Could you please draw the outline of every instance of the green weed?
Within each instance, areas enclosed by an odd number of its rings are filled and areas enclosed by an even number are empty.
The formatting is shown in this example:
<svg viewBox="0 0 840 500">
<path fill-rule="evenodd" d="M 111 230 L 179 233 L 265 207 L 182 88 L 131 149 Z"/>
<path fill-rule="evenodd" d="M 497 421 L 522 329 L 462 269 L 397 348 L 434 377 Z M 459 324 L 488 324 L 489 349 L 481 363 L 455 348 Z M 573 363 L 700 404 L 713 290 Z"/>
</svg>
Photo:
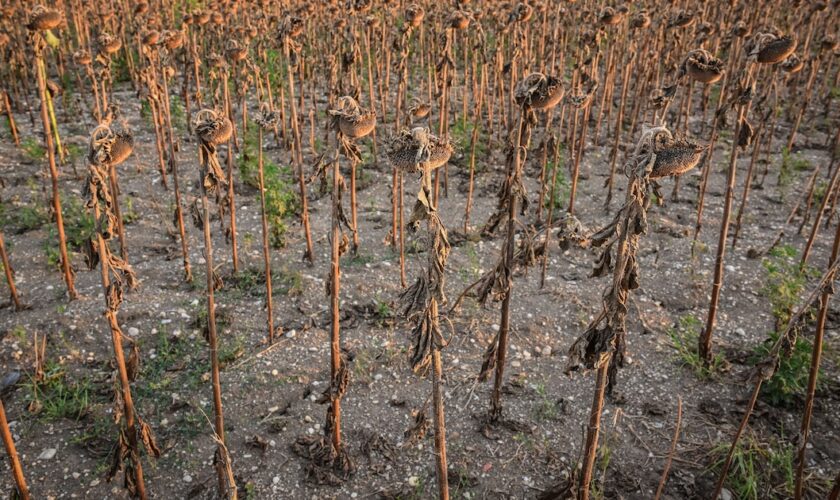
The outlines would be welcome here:
<svg viewBox="0 0 840 500">
<path fill-rule="evenodd" d="M 30 408 L 35 408 L 39 416 L 47 420 L 55 420 L 63 418 L 74 420 L 80 420 L 88 413 L 91 402 L 92 384 L 88 378 L 68 377 L 62 366 L 52 361 L 47 361 L 44 366 L 45 380 L 38 382 L 32 380 L 25 385 L 28 390 L 28 397 Z"/>
<path fill-rule="evenodd" d="M 792 497 L 795 477 L 795 461 L 794 445 L 777 441 L 769 443 L 762 443 L 752 434 L 744 435 L 736 446 L 727 479 L 725 484 L 735 498 L 746 500 L 755 500 L 767 498 L 779 498 Z M 711 452 L 715 460 L 709 470 L 716 473 L 720 470 L 730 447 L 730 443 L 719 443 Z"/>
<path fill-rule="evenodd" d="M 714 355 L 708 367 L 698 352 L 698 341 L 702 325 L 699 319 L 691 315 L 687 315 L 680 317 L 675 327 L 669 328 L 667 332 L 677 353 L 676 358 L 680 365 L 690 369 L 698 378 L 705 379 L 711 378 L 717 373 L 721 371 L 725 364 L 724 358 L 719 354 Z"/>
<path fill-rule="evenodd" d="M 44 159 L 47 153 L 45 148 L 40 143 L 38 140 L 32 137 L 26 137 L 21 142 L 21 147 L 26 157 L 32 161 L 36 161 Z"/>
<path fill-rule="evenodd" d="M 270 242 L 273 247 L 278 248 L 285 246 L 287 229 L 286 219 L 297 211 L 299 205 L 297 195 L 294 189 L 293 171 L 288 167 L 280 167 L 265 154 L 263 168 L 265 184 L 266 212 L 270 230 Z M 243 154 L 239 160 L 239 166 L 241 177 L 244 183 L 254 188 L 259 188 L 258 141 L 258 132 L 254 129 L 250 129 L 246 134 Z"/>
</svg>

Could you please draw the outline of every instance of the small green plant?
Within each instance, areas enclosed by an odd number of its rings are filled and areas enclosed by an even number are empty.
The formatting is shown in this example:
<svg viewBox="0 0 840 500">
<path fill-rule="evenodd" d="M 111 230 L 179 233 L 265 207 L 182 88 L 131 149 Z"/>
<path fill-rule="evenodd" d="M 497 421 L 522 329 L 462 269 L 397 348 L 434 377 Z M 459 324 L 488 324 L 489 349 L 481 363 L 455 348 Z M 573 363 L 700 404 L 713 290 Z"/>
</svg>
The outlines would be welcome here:
<svg viewBox="0 0 840 500">
<path fill-rule="evenodd" d="M 143 120 L 151 127 L 153 123 L 152 111 L 151 106 L 148 100 L 143 100 L 141 103 L 140 115 Z"/>
<path fill-rule="evenodd" d="M 766 274 L 765 284 L 760 292 L 769 299 L 773 314 L 776 320 L 775 331 L 771 333 L 766 341 L 755 348 L 751 359 L 755 364 L 766 358 L 772 347 L 779 339 L 779 331 L 785 328 L 810 276 L 816 273 L 812 268 L 800 268 L 797 250 L 793 246 L 785 245 L 773 249 L 763 263 Z M 775 375 L 763 384 L 761 397 L 773 405 L 782 406 L 793 404 L 797 396 L 804 392 L 809 376 L 812 347 L 810 341 L 799 334 L 790 350 L 782 355 Z"/>
<path fill-rule="evenodd" d="M 702 325 L 699 319 L 691 315 L 685 315 L 680 318 L 674 327 L 669 328 L 667 332 L 677 353 L 676 358 L 680 365 L 691 369 L 700 379 L 709 379 L 725 367 L 725 359 L 719 354 L 714 355 L 711 362 L 707 365 L 698 353 L 698 340 Z"/>
<path fill-rule="evenodd" d="M 828 186 L 828 182 L 824 180 L 820 180 L 820 181 L 816 183 L 813 193 L 813 205 L 817 207 L 820 206 L 827 191 Z"/>
<path fill-rule="evenodd" d="M 29 160 L 36 161 L 41 160 L 46 157 L 46 149 L 41 145 L 39 141 L 31 137 L 26 137 L 21 142 L 21 147 L 25 155 Z"/>
<path fill-rule="evenodd" d="M 21 325 L 16 325 L 11 331 L 10 335 L 21 345 L 27 342 L 28 337 L 26 328 Z"/>
<path fill-rule="evenodd" d="M 775 440 L 768 443 L 761 443 L 752 433 L 743 437 L 736 446 L 727 478 L 726 485 L 736 499 L 755 500 L 767 498 L 781 498 L 792 497 L 794 487 L 795 471 L 794 461 L 795 457 L 794 445 Z M 720 470 L 730 447 L 730 443 L 718 443 L 711 452 L 714 459 L 709 471 L 716 473 Z"/>
<path fill-rule="evenodd" d="M 294 214 L 298 209 L 299 205 L 297 195 L 294 188 L 293 173 L 289 167 L 281 167 L 264 155 L 263 173 L 264 172 L 266 212 L 269 225 L 271 246 L 278 248 L 285 246 L 287 229 L 286 218 Z M 244 183 L 254 188 L 259 188 L 258 143 L 258 134 L 255 127 L 246 132 L 244 150 L 239 162 L 240 173 Z"/>
<path fill-rule="evenodd" d="M 477 250 L 477 246 L 475 242 L 471 241 L 467 241 L 463 247 L 468 261 L 467 265 L 460 266 L 458 272 L 462 280 L 466 283 L 472 283 L 480 277 L 481 270 L 480 265 L 480 259 Z"/>
<path fill-rule="evenodd" d="M 187 128 L 187 119 L 184 105 L 180 96 L 174 94 L 170 96 L 170 113 L 172 126 L 178 133 L 182 133 Z"/>
<path fill-rule="evenodd" d="M 780 191 L 784 194 L 791 184 L 794 178 L 795 173 L 811 169 L 811 163 L 803 157 L 801 153 L 794 155 L 787 148 L 783 148 L 782 153 L 782 161 L 777 181 Z"/>
<path fill-rule="evenodd" d="M 40 228 L 48 222 L 47 211 L 37 204 L 16 206 L 14 208 L 8 207 L 0 200 L 0 227 L 14 234 L 20 234 Z"/>
<path fill-rule="evenodd" d="M 173 391 L 191 391 L 196 390 L 200 387 L 202 375 L 209 370 L 209 361 L 202 357 L 203 347 L 201 343 L 190 340 L 182 336 L 174 336 L 170 335 L 164 325 L 160 325 L 158 332 L 153 341 L 154 357 L 146 357 L 141 366 L 142 371 L 140 377 L 144 383 L 135 385 L 131 390 L 139 401 L 153 401 L 157 412 L 165 412 L 172 403 L 171 395 Z M 142 351 L 151 351 L 152 347 L 141 346 Z"/>
<path fill-rule="evenodd" d="M 81 251 L 94 235 L 95 227 L 95 221 L 78 198 L 73 196 L 65 196 L 62 206 L 62 210 L 66 240 L 69 248 L 75 251 Z M 58 250 L 58 232 L 54 225 L 50 225 L 48 237 L 44 243 L 44 250 L 48 263 L 52 267 L 58 266 L 60 262 L 60 256 Z"/>
<path fill-rule="evenodd" d="M 795 403 L 797 396 L 804 394 L 808 381 L 811 361 L 812 345 L 809 340 L 798 335 L 790 352 L 781 356 L 778 368 L 771 379 L 763 383 L 760 394 L 763 399 L 775 406 L 790 406 Z M 765 359 L 770 352 L 772 345 L 779 340 L 778 332 L 773 332 L 766 341 L 755 348 L 750 361 L 756 363 Z"/>
<path fill-rule="evenodd" d="M 465 119 L 463 116 L 458 118 L 449 130 L 452 141 L 465 151 L 469 153 L 469 146 L 471 142 L 474 124 L 471 120 Z M 476 154 L 476 158 L 481 158 L 485 157 L 487 148 L 488 141 L 486 136 L 486 132 L 479 126 L 475 144 Z M 478 173 L 484 164 L 477 161 L 475 166 Z"/>
<path fill-rule="evenodd" d="M 761 290 L 762 295 L 769 299 L 776 322 L 776 331 L 784 327 L 790 319 L 792 310 L 796 305 L 809 277 L 815 274 L 813 269 L 801 269 L 799 265 L 798 252 L 795 247 L 788 245 L 782 245 L 772 249 L 769 255 L 762 263 L 766 273 L 765 283 Z"/>
<path fill-rule="evenodd" d="M 244 337 L 240 335 L 222 337 L 221 348 L 220 346 L 218 356 L 220 367 L 223 369 L 244 355 L 245 351 L 245 344 Z"/>
<path fill-rule="evenodd" d="M 561 149 L 558 161 L 556 165 L 553 160 L 548 162 L 546 166 L 546 191 L 544 203 L 544 208 L 549 208 L 553 201 L 555 210 L 564 207 L 570 195 L 570 186 L 565 174 L 565 170 L 562 168 L 563 162 L 563 150 L 561 145 Z M 554 196 L 552 201 L 551 197 L 551 182 L 554 178 Z M 556 180 L 554 177 L 554 171 L 557 166 L 561 167 L 557 172 Z"/>
<path fill-rule="evenodd" d="M 376 297 L 374 301 L 375 307 L 375 316 L 380 324 L 392 320 L 394 317 L 394 312 L 388 302 L 377 297 Z"/>
<path fill-rule="evenodd" d="M 348 261 L 349 266 L 364 266 L 371 263 L 375 260 L 373 255 L 362 253 L 357 253 L 359 254 L 352 255 Z"/>
<path fill-rule="evenodd" d="M 77 144 L 72 143 L 64 145 L 64 150 L 66 154 L 68 160 L 71 164 L 76 162 L 83 157 L 84 153 L 84 149 Z"/>
<path fill-rule="evenodd" d="M 265 280 L 265 273 L 261 270 L 254 267 L 249 267 L 249 268 L 241 271 L 231 278 L 233 287 L 245 294 L 256 296 L 263 296 L 265 292 L 264 288 Z"/>
<path fill-rule="evenodd" d="M 122 218 L 125 225 L 131 224 L 138 220 L 139 216 L 136 211 L 131 197 L 125 197 L 124 207 L 121 212 Z"/>
<path fill-rule="evenodd" d="M 283 267 L 279 271 L 272 274 L 272 285 L 275 291 L 280 294 L 290 296 L 296 296 L 303 293 L 303 275 L 298 270 L 291 270 L 287 267 Z"/>
<path fill-rule="evenodd" d="M 376 357 L 370 348 L 362 348 L 357 351 L 353 361 L 353 374 L 355 379 L 365 384 L 371 383 L 373 373 L 375 370 Z"/>
<path fill-rule="evenodd" d="M 74 420 L 79 420 L 88 413 L 91 402 L 92 385 L 87 378 L 68 377 L 62 366 L 52 361 L 47 360 L 44 366 L 44 377 L 42 381 L 31 380 L 26 384 L 29 394 L 29 409 L 46 420 L 55 420 L 63 418 Z"/>
<path fill-rule="evenodd" d="M 541 382 L 534 387 L 539 397 L 539 400 L 533 410 L 533 415 L 536 420 L 541 421 L 552 421 L 557 419 L 560 413 L 556 403 L 550 399 L 547 393 L 545 382 Z"/>
</svg>

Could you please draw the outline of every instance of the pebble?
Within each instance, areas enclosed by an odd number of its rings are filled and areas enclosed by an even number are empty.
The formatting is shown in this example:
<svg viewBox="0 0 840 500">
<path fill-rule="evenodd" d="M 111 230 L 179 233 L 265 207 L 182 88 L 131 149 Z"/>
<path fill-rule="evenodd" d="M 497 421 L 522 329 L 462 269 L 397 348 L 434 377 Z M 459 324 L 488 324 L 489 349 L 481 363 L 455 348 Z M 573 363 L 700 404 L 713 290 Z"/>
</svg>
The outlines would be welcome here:
<svg viewBox="0 0 840 500">
<path fill-rule="evenodd" d="M 745 336 L 746 334 L 746 333 L 744 329 L 739 327 L 734 330 L 734 333 L 739 336 Z"/>
<path fill-rule="evenodd" d="M 413 487 L 417 487 L 419 484 L 419 478 L 416 476 L 410 476 L 408 479 L 408 484 Z"/>
<path fill-rule="evenodd" d="M 284 336 L 287 338 L 295 338 L 296 334 L 296 330 L 292 329 L 294 330 L 292 330 L 285 332 Z"/>
<path fill-rule="evenodd" d="M 138 328 L 134 327 L 129 327 L 128 330 L 128 334 L 133 337 L 134 337 L 138 336 L 140 332 Z"/>
<path fill-rule="evenodd" d="M 276 485 L 277 483 L 278 485 L 280 481 L 280 477 L 278 476 L 274 476 L 272 479 L 272 483 Z"/>
<path fill-rule="evenodd" d="M 184 481 L 182 482 L 188 483 L 192 482 L 193 479 L 189 474 L 185 474 L 182 479 Z"/>
<path fill-rule="evenodd" d="M 517 361 L 512 361 L 511 364 L 512 367 L 517 368 L 521 367 L 521 362 Z"/>
<path fill-rule="evenodd" d="M 48 448 L 44 450 L 43 450 L 38 457 L 39 460 L 49 460 L 53 458 L 54 458 L 57 453 L 57 449 L 55 448 Z"/>
</svg>

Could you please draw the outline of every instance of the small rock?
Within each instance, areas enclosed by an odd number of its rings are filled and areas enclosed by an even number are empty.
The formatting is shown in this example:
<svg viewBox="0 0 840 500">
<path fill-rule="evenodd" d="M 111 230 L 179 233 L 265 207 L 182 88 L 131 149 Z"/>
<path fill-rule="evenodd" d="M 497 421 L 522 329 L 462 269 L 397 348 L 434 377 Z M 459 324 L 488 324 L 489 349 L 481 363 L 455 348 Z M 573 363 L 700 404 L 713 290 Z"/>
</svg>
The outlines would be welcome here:
<svg viewBox="0 0 840 500">
<path fill-rule="evenodd" d="M 410 476 L 408 479 L 408 484 L 413 487 L 417 487 L 419 484 L 419 477 L 415 476 Z"/>
<path fill-rule="evenodd" d="M 138 328 L 134 327 L 129 327 L 128 330 L 128 334 L 133 337 L 134 337 L 138 336 L 140 332 Z"/>
<path fill-rule="evenodd" d="M 53 448 L 48 448 L 44 450 L 43 450 L 38 457 L 39 460 L 49 460 L 53 458 L 54 458 L 57 453 L 57 449 Z"/>
<path fill-rule="evenodd" d="M 272 483 L 276 485 L 277 483 L 278 485 L 280 481 L 280 477 L 278 476 L 274 476 L 272 479 Z"/>
<path fill-rule="evenodd" d="M 189 474 L 185 474 L 182 479 L 184 481 L 182 482 L 188 483 L 192 482 L 193 479 Z"/>
</svg>

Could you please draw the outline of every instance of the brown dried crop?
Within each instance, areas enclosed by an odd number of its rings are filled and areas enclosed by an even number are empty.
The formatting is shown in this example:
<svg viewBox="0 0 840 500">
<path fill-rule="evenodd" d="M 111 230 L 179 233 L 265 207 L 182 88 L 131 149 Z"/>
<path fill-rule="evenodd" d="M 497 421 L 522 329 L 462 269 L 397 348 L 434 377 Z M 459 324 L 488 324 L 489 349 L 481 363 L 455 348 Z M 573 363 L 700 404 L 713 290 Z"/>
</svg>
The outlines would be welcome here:
<svg viewBox="0 0 840 500">
<path fill-rule="evenodd" d="M 674 138 L 667 130 L 658 134 L 653 142 L 656 159 L 649 177 L 653 179 L 669 176 L 677 176 L 685 173 L 697 166 L 708 147 L 684 138 Z"/>
<path fill-rule="evenodd" d="M 365 19 L 365 25 L 370 29 L 376 29 L 381 25 L 381 21 L 380 18 L 374 15 L 368 15 Z"/>
<path fill-rule="evenodd" d="M 780 66 L 782 70 L 789 74 L 793 74 L 797 73 L 803 69 L 804 65 L 804 61 L 800 57 L 800 56 L 794 53 L 792 54 L 782 62 Z"/>
<path fill-rule="evenodd" d="M 411 4 L 406 8 L 405 13 L 405 20 L 407 24 L 413 28 L 419 27 L 422 23 L 424 19 L 425 15 L 425 10 L 420 6 L 416 4 Z"/>
<path fill-rule="evenodd" d="M 520 106 L 524 105 L 529 108 L 544 110 L 549 109 L 555 106 L 561 101 L 565 94 L 565 90 L 560 80 L 551 76 L 547 76 L 541 73 L 536 72 L 530 74 L 518 83 L 515 92 L 515 102 Z"/>
<path fill-rule="evenodd" d="M 724 69 L 724 65 L 723 61 L 715 57 L 710 53 L 703 49 L 697 49 L 689 52 L 680 68 L 679 77 L 687 74 L 694 80 L 701 83 L 708 84 L 716 82 L 721 79 Z"/>
<path fill-rule="evenodd" d="M 171 51 L 175 50 L 179 48 L 183 45 L 184 41 L 184 34 L 180 31 L 170 30 L 166 30 L 161 33 L 160 38 L 159 44 L 164 46 L 167 50 Z"/>
<path fill-rule="evenodd" d="M 838 46 L 838 42 L 834 36 L 826 34 L 823 38 L 820 45 L 820 50 L 827 52 L 831 52 L 835 50 Z"/>
<path fill-rule="evenodd" d="M 27 28 L 32 31 L 44 31 L 56 28 L 62 23 L 63 19 L 60 13 L 56 10 L 48 8 L 42 5 L 37 5 L 32 11 L 29 17 Z"/>
<path fill-rule="evenodd" d="M 62 95 L 63 93 L 63 87 L 53 80 L 49 78 L 46 82 L 46 88 L 49 93 L 50 98 L 53 99 Z"/>
<path fill-rule="evenodd" d="M 248 51 L 247 47 L 242 47 L 237 41 L 233 40 L 229 40 L 226 48 L 225 53 L 227 57 L 230 61 L 237 62 L 242 61 L 246 59 L 248 55 Z"/>
<path fill-rule="evenodd" d="M 631 17 L 630 24 L 633 29 L 641 29 L 649 27 L 651 23 L 651 19 L 647 13 L 642 11 L 635 14 Z"/>
<path fill-rule="evenodd" d="M 470 24 L 470 16 L 465 11 L 459 10 L 454 10 L 450 15 L 448 19 L 448 26 L 457 30 L 463 30 L 467 28 Z"/>
<path fill-rule="evenodd" d="M 454 150 L 453 146 L 448 139 L 440 138 L 430 133 L 429 128 L 417 127 L 410 130 L 404 129 L 392 139 L 388 152 L 389 159 L 394 167 L 409 172 L 421 171 L 424 167 L 430 170 L 436 169 L 447 163 Z"/>
<path fill-rule="evenodd" d="M 97 41 L 100 53 L 107 55 L 112 55 L 119 51 L 122 46 L 122 40 L 113 36 L 106 32 L 103 32 L 98 36 Z"/>
<path fill-rule="evenodd" d="M 221 13 L 217 11 L 213 11 L 211 14 L 211 22 L 215 25 L 220 26 L 224 24 L 224 17 Z"/>
<path fill-rule="evenodd" d="M 681 9 L 678 11 L 669 18 L 668 25 L 669 28 L 680 28 L 690 26 L 694 21 L 695 19 L 693 11 Z"/>
<path fill-rule="evenodd" d="M 114 133 L 108 125 L 99 125 L 92 133 L 90 138 L 88 154 L 88 161 L 94 165 L 109 165 L 116 166 L 122 163 L 129 157 L 133 150 L 134 142 L 133 136 L 127 132 Z"/>
<path fill-rule="evenodd" d="M 193 22 L 198 25 L 204 25 L 211 21 L 211 13 L 207 11 L 201 11 L 193 14 Z"/>
<path fill-rule="evenodd" d="M 92 64 L 92 57 L 88 52 L 84 50 L 80 50 L 73 54 L 73 58 L 76 63 L 80 65 L 85 66 Z"/>
<path fill-rule="evenodd" d="M 152 30 L 147 32 L 143 35 L 141 40 L 143 45 L 150 46 L 157 44 L 160 39 L 160 34 L 157 30 Z"/>
<path fill-rule="evenodd" d="M 520 1 L 514 8 L 511 13 L 510 17 L 510 21 L 515 22 L 526 22 L 531 19 L 534 11 L 533 7 L 526 3 Z"/>
<path fill-rule="evenodd" d="M 339 99 L 337 108 L 329 111 L 334 121 L 334 128 L 336 128 L 344 135 L 349 138 L 354 139 L 365 137 L 371 133 L 375 127 L 376 123 L 376 114 L 374 110 L 369 111 L 360 107 L 358 103 L 353 97 L 348 96 L 344 96 Z"/>
<path fill-rule="evenodd" d="M 409 109 L 409 113 L 413 119 L 422 119 L 428 116 L 431 111 L 431 107 L 429 104 L 421 102 L 415 102 Z"/>
<path fill-rule="evenodd" d="M 774 28 L 770 28 L 765 31 L 758 32 L 754 35 L 745 43 L 744 48 L 748 58 L 759 63 L 770 64 L 774 64 L 783 61 L 795 51 L 797 44 L 796 38 L 790 35 L 784 35 L 778 30 Z"/>
<path fill-rule="evenodd" d="M 612 7 L 606 6 L 601 11 L 598 17 L 600 24 L 605 25 L 616 25 L 620 23 L 623 19 L 623 14 Z"/>
<path fill-rule="evenodd" d="M 195 121 L 195 129 L 198 136 L 206 145 L 214 147 L 228 141 L 231 137 L 233 128 L 229 119 L 222 114 L 213 110 L 205 109 L 197 113 Z"/>
<path fill-rule="evenodd" d="M 147 13 L 149 9 L 149 6 L 147 2 L 138 2 L 135 7 L 134 10 L 134 14 L 135 16 L 139 16 Z"/>
<path fill-rule="evenodd" d="M 581 81 L 566 97 L 569 104 L 578 109 L 585 107 L 591 102 L 598 87 L 598 82 L 584 73 L 582 76 Z"/>
<path fill-rule="evenodd" d="M 282 37 L 294 38 L 300 35 L 304 31 L 305 24 L 302 18 L 295 16 L 287 16 L 284 20 L 283 24 L 281 27 L 281 33 Z"/>
</svg>

